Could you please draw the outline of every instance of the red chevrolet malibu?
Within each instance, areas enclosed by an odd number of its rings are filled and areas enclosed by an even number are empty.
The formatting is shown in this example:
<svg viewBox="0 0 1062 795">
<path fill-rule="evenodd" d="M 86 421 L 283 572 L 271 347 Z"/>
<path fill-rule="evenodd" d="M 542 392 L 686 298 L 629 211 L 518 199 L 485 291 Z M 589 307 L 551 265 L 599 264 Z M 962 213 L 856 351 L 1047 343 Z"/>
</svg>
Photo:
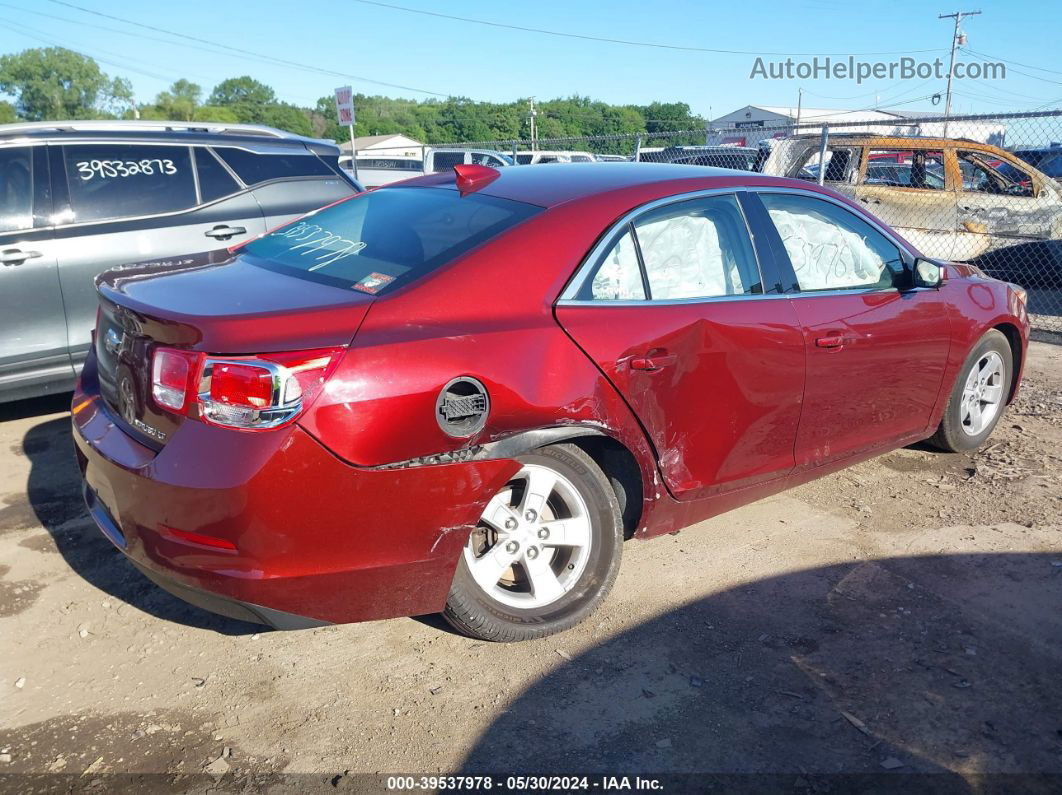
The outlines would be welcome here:
<svg viewBox="0 0 1062 795">
<path fill-rule="evenodd" d="M 1024 291 L 962 264 L 930 262 L 874 217 L 829 190 L 803 182 L 693 166 L 630 163 L 492 169 L 472 165 L 363 194 L 305 217 L 231 253 L 120 268 L 102 276 L 95 344 L 73 402 L 73 424 L 88 506 L 104 534 L 149 578 L 187 601 L 223 614 L 285 628 L 439 612 L 469 636 L 508 641 L 538 637 L 570 627 L 598 608 L 615 579 L 625 538 L 658 536 L 919 439 L 949 451 L 974 449 L 985 440 L 1018 390 L 1028 333 Z"/>
</svg>

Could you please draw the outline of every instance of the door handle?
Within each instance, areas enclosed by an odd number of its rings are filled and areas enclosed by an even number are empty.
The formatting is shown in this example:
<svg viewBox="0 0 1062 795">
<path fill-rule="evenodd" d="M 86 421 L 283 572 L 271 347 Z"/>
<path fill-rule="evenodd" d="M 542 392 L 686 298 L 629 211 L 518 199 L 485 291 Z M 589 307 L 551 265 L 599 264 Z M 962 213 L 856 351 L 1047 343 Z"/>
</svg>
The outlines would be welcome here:
<svg viewBox="0 0 1062 795">
<path fill-rule="evenodd" d="M 227 240 L 236 235 L 246 234 L 246 229 L 243 227 L 232 227 L 225 225 L 218 225 L 204 232 L 205 236 L 220 240 Z"/>
<path fill-rule="evenodd" d="M 830 335 L 816 338 L 815 343 L 817 347 L 836 350 L 844 347 L 847 341 L 845 337 L 841 335 Z"/>
<path fill-rule="evenodd" d="M 677 357 L 675 354 L 669 354 L 665 351 L 652 351 L 648 355 L 631 357 L 629 361 L 629 365 L 632 370 L 655 371 L 672 364 L 676 361 Z"/>
<path fill-rule="evenodd" d="M 0 251 L 0 262 L 5 266 L 16 266 L 22 264 L 26 259 L 38 258 L 42 256 L 41 252 L 35 251 L 23 251 L 16 248 Z"/>
</svg>

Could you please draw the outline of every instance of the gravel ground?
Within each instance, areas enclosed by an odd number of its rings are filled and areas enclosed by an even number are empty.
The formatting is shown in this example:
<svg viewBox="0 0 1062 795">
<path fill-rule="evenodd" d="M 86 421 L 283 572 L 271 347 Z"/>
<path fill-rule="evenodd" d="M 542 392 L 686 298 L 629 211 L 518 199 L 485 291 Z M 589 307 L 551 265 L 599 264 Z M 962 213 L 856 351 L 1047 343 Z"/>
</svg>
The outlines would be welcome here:
<svg viewBox="0 0 1062 795">
<path fill-rule="evenodd" d="M 1021 399 L 1006 414 L 984 451 L 947 456 L 919 446 L 906 448 L 661 539 L 628 543 L 619 580 L 603 610 L 563 636 L 517 645 L 492 645 L 457 637 L 432 617 L 280 633 L 202 613 L 155 588 L 128 566 L 83 513 L 64 397 L 0 406 L 0 788 L 77 787 L 126 781 L 154 789 L 252 788 L 296 782 L 299 789 L 366 788 L 369 773 L 666 773 L 680 771 L 786 774 L 785 787 L 800 789 L 819 774 L 940 773 L 963 786 L 982 774 L 1062 774 L 1062 346 L 1033 343 Z M 8 775 L 21 773 L 60 774 L 36 779 Z M 1048 790 L 1051 779 L 1024 782 Z"/>
</svg>

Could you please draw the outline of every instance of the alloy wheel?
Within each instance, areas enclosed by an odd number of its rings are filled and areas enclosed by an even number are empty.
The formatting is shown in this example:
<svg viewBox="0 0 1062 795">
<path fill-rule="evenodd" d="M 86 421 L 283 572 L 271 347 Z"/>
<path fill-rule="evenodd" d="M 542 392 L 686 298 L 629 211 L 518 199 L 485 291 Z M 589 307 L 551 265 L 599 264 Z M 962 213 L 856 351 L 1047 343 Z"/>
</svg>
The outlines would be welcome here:
<svg viewBox="0 0 1062 795">
<path fill-rule="evenodd" d="M 961 426 L 964 432 L 971 436 L 977 436 L 993 422 L 1003 403 L 1003 388 L 1005 372 L 1002 357 L 995 351 L 987 351 L 971 369 L 964 386 L 960 407 Z"/>
<path fill-rule="evenodd" d="M 557 601 L 570 591 L 578 581 L 587 563 L 592 541 L 592 527 L 587 503 L 572 482 L 555 470 L 539 464 L 526 464 L 488 503 L 464 550 L 464 558 L 473 579 L 486 595 L 509 607 L 528 609 L 543 607 Z"/>
</svg>

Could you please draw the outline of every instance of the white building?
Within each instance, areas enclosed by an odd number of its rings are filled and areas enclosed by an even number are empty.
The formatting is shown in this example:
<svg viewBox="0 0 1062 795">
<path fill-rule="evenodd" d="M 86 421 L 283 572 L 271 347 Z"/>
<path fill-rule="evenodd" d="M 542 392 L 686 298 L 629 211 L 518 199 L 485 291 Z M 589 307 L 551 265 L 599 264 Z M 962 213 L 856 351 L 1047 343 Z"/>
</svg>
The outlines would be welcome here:
<svg viewBox="0 0 1062 795">
<path fill-rule="evenodd" d="M 401 134 L 388 134 L 384 135 L 364 136 L 354 138 L 358 155 L 396 157 L 422 157 L 424 144 Z M 351 147 L 350 140 L 338 142 L 342 155 L 350 156 Z"/>
<path fill-rule="evenodd" d="M 801 134 L 817 134 L 824 123 L 837 132 L 916 136 L 943 136 L 943 122 L 924 122 L 928 118 L 939 118 L 944 112 L 905 111 L 901 110 L 852 110 L 811 108 L 803 107 L 798 111 L 797 107 L 748 105 L 737 110 L 714 119 L 710 123 L 714 133 L 709 143 L 740 146 L 756 146 L 761 140 L 780 137 L 791 133 L 791 127 L 799 121 Z M 948 122 L 948 137 L 962 137 L 1000 146 L 1005 144 L 1006 125 L 1000 122 L 986 121 Z"/>
</svg>

